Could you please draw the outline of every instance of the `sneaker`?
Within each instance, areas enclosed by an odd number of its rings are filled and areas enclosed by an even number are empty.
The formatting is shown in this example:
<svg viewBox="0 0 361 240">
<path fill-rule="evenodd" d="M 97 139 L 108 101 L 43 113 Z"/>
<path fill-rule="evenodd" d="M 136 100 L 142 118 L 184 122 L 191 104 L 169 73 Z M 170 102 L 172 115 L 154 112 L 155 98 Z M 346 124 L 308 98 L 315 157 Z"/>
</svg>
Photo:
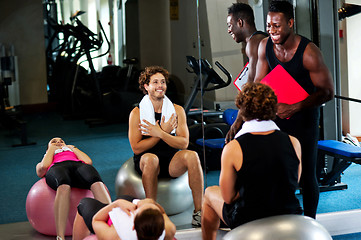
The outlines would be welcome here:
<svg viewBox="0 0 361 240">
<path fill-rule="evenodd" d="M 197 227 L 201 227 L 201 211 L 196 211 L 198 212 L 193 212 L 192 221 L 192 226 Z"/>
<path fill-rule="evenodd" d="M 360 147 L 360 143 L 357 138 L 353 136 L 349 133 L 347 133 L 347 134 L 345 137 L 344 136 L 342 141 L 348 144 L 355 146 Z"/>
</svg>

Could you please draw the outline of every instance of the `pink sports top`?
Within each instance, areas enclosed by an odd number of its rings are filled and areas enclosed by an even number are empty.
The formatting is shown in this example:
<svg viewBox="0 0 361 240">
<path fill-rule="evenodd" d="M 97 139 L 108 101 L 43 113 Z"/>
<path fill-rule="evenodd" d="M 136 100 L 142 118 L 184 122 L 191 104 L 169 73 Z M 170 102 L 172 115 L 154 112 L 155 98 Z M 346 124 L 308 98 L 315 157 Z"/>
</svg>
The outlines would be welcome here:
<svg viewBox="0 0 361 240">
<path fill-rule="evenodd" d="M 52 164 L 50 165 L 48 169 L 54 165 L 56 163 L 62 162 L 65 161 L 76 161 L 85 162 L 77 158 L 77 157 L 72 151 L 66 150 L 68 151 L 64 151 L 57 153 L 54 155 Z"/>
<path fill-rule="evenodd" d="M 107 223 L 110 227 L 113 223 L 110 217 L 109 217 L 107 221 Z"/>
</svg>

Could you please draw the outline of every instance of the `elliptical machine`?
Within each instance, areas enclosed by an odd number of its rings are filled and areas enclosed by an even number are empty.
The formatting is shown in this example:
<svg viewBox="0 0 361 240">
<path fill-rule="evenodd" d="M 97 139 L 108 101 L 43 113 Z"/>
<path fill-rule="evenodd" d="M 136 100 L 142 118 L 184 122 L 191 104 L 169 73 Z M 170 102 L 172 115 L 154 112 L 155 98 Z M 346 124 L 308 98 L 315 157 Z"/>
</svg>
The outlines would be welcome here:
<svg viewBox="0 0 361 240">
<path fill-rule="evenodd" d="M 197 109 L 191 109 L 198 94 L 202 90 L 201 94 L 203 98 L 204 93 L 208 91 L 212 91 L 226 87 L 231 83 L 232 77 L 228 71 L 216 60 L 215 65 L 226 75 L 227 79 L 225 82 L 212 67 L 208 61 L 204 59 L 200 59 L 198 62 L 193 56 L 186 56 L 188 65 L 193 69 L 189 70 L 187 67 L 188 72 L 196 74 L 196 79 L 189 96 L 184 106 L 185 112 L 189 118 L 195 118 L 201 115 L 201 110 Z M 218 106 L 215 110 L 203 110 L 203 116 L 207 118 L 210 117 L 218 117 L 222 115 L 222 112 Z M 203 80 L 202 84 L 203 84 L 201 89 L 200 85 L 201 79 Z M 215 84 L 212 86 L 207 86 L 210 84 Z"/>
<path fill-rule="evenodd" d="M 64 116 L 75 117 L 82 117 L 101 113 L 102 99 L 101 84 L 99 83 L 97 73 L 94 67 L 93 59 L 104 56 L 109 52 L 110 45 L 100 21 L 98 21 L 101 32 L 96 34 L 90 30 L 80 21 L 79 16 L 86 12 L 78 11 L 70 19 L 72 24 L 59 24 L 50 18 L 48 20 L 50 26 L 54 29 L 54 33 L 50 39 L 47 48 L 47 64 L 48 70 L 49 100 L 57 102 L 59 108 Z M 100 49 L 103 44 L 103 36 L 108 44 L 106 52 L 95 57 L 91 57 L 91 53 Z M 83 55 L 89 66 L 89 72 L 78 62 Z"/>
<path fill-rule="evenodd" d="M 103 67 L 101 72 L 96 72 L 93 62 L 93 58 L 98 58 L 104 56 L 109 53 L 110 47 L 110 43 L 99 20 L 100 33 L 96 34 L 91 31 L 82 23 L 78 17 L 85 12 L 80 11 L 71 16 L 71 24 L 59 24 L 50 18 L 48 20 L 50 26 L 54 29 L 54 33 L 51 37 L 47 49 L 47 57 L 49 92 L 49 100 L 56 102 L 64 118 L 69 119 L 85 119 L 85 123 L 92 127 L 107 124 L 116 123 L 128 120 L 128 116 L 134 104 L 140 101 L 142 94 L 138 87 L 138 78 L 140 71 L 136 66 L 138 63 L 138 59 L 126 59 L 122 62 L 126 67 L 122 67 L 115 65 L 108 65 Z M 91 53 L 100 49 L 103 44 L 103 38 L 107 44 L 107 48 L 105 52 L 93 57 Z M 88 62 L 89 69 L 85 69 L 81 64 L 83 62 Z M 80 63 L 78 62 L 83 55 L 86 59 Z"/>
</svg>

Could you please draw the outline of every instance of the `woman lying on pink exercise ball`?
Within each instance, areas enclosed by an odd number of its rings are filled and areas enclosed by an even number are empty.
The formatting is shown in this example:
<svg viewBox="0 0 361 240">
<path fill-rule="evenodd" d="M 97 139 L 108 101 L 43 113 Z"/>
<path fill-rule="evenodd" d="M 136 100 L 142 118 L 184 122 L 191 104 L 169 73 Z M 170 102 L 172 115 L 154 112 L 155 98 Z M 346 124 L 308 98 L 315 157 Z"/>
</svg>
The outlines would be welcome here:
<svg viewBox="0 0 361 240">
<path fill-rule="evenodd" d="M 48 148 L 41 162 L 37 163 L 36 170 L 37 174 L 40 178 L 45 177 L 48 186 L 56 191 L 56 195 L 54 203 L 54 212 L 57 236 L 57 240 L 65 240 L 65 232 L 70 203 L 70 195 L 72 187 L 83 189 L 90 189 L 96 199 L 108 205 L 111 201 L 110 196 L 98 172 L 92 165 L 92 161 L 89 156 L 74 146 L 72 145 L 66 145 L 64 141 L 58 137 L 54 137 L 48 144 Z"/>
</svg>

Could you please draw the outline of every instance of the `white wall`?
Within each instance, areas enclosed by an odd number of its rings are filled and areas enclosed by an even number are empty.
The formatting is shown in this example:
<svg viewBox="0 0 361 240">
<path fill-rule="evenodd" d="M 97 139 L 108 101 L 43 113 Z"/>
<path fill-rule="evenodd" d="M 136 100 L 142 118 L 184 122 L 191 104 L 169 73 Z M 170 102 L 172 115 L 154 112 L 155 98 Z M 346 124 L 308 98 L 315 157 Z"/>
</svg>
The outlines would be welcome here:
<svg viewBox="0 0 361 240">
<path fill-rule="evenodd" d="M 170 20 L 171 38 L 171 47 L 170 51 L 171 65 L 170 69 L 173 75 L 177 78 L 176 83 L 179 95 L 185 100 L 189 97 L 189 94 L 194 83 L 195 74 L 187 73 L 186 68 L 190 69 L 186 61 L 186 55 L 193 56 L 198 59 L 199 57 L 198 37 L 197 20 L 197 8 L 196 1 L 192 0 L 179 0 L 179 18 L 176 20 Z M 203 1 L 200 1 L 200 7 L 204 6 Z M 201 47 L 202 54 L 205 53 L 205 49 Z"/>
<path fill-rule="evenodd" d="M 207 8 L 209 32 L 210 38 L 210 42 L 212 58 L 212 62 L 218 61 L 231 73 L 233 80 L 237 77 L 239 73 L 243 68 L 245 64 L 243 60 L 243 56 L 241 52 L 242 44 L 237 44 L 233 39 L 228 33 L 227 28 L 227 23 L 226 19 L 228 14 L 228 7 L 232 5 L 235 1 L 231 0 L 217 1 L 211 0 L 207 0 L 206 3 Z M 215 101 L 234 101 L 237 94 L 237 88 L 233 84 L 232 80 L 232 84 L 227 87 L 222 89 L 216 90 L 215 94 Z M 223 73 L 214 65 L 214 68 L 219 74 L 224 79 L 226 79 Z"/>
<path fill-rule="evenodd" d="M 348 97 L 352 98 L 361 99 L 361 66 L 360 68 L 361 60 L 361 49 L 360 45 L 361 33 L 360 29 L 361 19 L 361 13 L 353 16 L 346 19 L 347 37 L 348 73 Z M 355 136 L 361 136 L 361 103 L 349 102 L 349 113 L 350 129 L 350 133 Z M 352 1 L 355 3 L 361 3 L 358 1 Z"/>
<path fill-rule="evenodd" d="M 19 83 L 20 89 L 20 105 L 47 103 L 46 80 L 45 49 L 43 16 L 42 7 L 42 1 L 24 0 L 0 0 L 0 43 L 6 46 L 7 48 L 13 45 L 15 50 L 15 54 L 18 58 Z"/>
<path fill-rule="evenodd" d="M 159 65 L 164 67 L 169 70 L 170 66 L 170 31 L 169 8 L 169 1 L 165 0 L 157 0 L 156 2 L 152 1 L 139 1 L 139 25 L 140 47 L 141 60 L 140 64 L 142 68 L 143 67 L 154 65 Z"/>
<path fill-rule="evenodd" d="M 349 86 L 348 77 L 348 60 L 347 41 L 347 37 L 346 39 L 347 33 L 346 20 L 342 20 L 344 21 L 339 21 L 339 30 L 343 32 L 343 37 L 339 39 L 339 46 L 340 62 L 339 60 L 340 66 L 340 85 L 341 87 L 340 92 L 342 96 L 348 96 L 349 94 L 349 89 L 348 91 Z M 350 132 L 349 106 L 349 102 L 347 101 L 341 100 L 341 107 L 342 129 L 342 134 L 343 136 Z"/>
</svg>

